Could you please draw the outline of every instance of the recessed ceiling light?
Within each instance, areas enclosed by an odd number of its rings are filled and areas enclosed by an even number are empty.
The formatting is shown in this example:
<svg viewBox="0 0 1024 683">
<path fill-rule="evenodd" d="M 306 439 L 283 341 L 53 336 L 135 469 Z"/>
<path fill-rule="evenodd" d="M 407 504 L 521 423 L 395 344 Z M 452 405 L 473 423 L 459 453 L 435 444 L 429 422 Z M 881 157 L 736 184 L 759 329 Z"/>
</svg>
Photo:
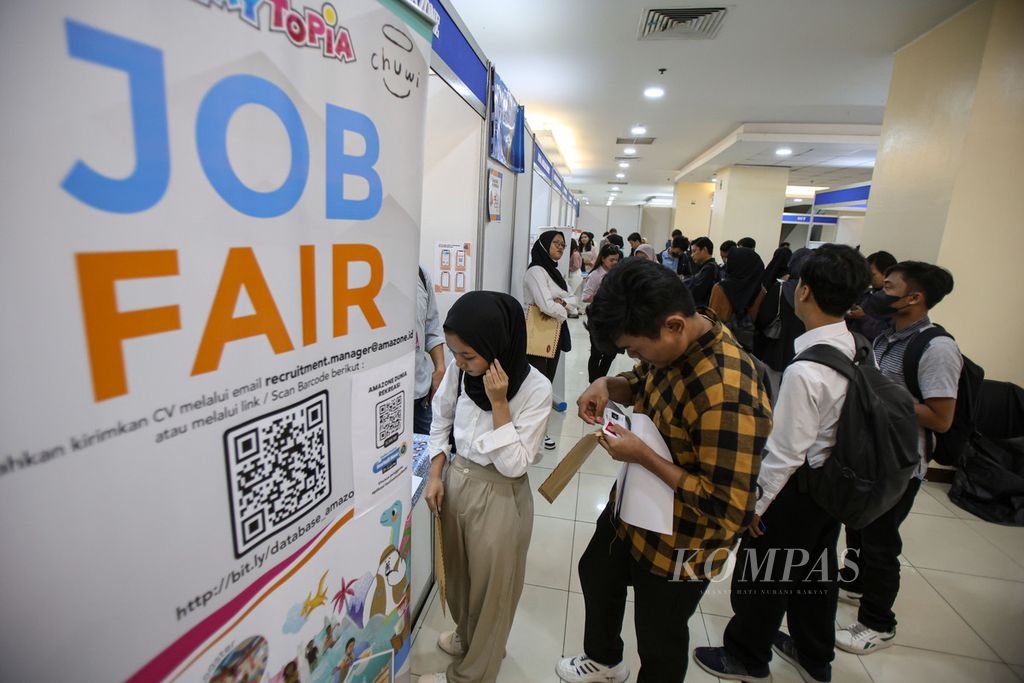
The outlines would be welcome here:
<svg viewBox="0 0 1024 683">
<path fill-rule="evenodd" d="M 624 154 L 628 155 L 632 155 L 636 154 L 636 149 L 632 147 L 628 147 L 623 150 Z"/>
<path fill-rule="evenodd" d="M 638 136 L 647 134 L 647 129 L 643 126 L 637 125 L 632 128 L 631 131 L 632 134 Z"/>
<path fill-rule="evenodd" d="M 805 200 L 798 198 L 793 201 L 796 203 L 801 203 Z"/>
<path fill-rule="evenodd" d="M 627 162 L 621 162 L 617 165 L 621 168 L 629 168 L 630 164 Z"/>
<path fill-rule="evenodd" d="M 618 186 L 614 186 L 610 189 L 613 191 L 620 191 L 620 187 Z"/>
<path fill-rule="evenodd" d="M 625 178 L 625 174 L 623 173 L 617 173 L 615 177 L 619 179 L 621 179 Z"/>
<path fill-rule="evenodd" d="M 788 156 L 793 154 L 793 150 L 789 148 L 783 147 L 775 149 L 775 154 L 778 156 Z"/>
<path fill-rule="evenodd" d="M 665 93 L 664 89 L 660 87 L 653 86 L 645 89 L 643 93 L 646 98 L 653 99 L 661 98 Z"/>
</svg>

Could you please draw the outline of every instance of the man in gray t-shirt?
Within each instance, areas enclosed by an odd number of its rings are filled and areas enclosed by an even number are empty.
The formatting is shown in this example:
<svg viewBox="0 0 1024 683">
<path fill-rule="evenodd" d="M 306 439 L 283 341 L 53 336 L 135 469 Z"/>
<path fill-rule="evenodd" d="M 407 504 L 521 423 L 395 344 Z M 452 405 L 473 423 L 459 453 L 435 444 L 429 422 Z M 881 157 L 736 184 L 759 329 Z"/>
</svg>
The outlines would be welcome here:
<svg viewBox="0 0 1024 683">
<path fill-rule="evenodd" d="M 434 289 L 426 272 L 420 266 L 417 280 L 415 333 L 416 337 L 414 420 L 414 432 L 420 434 L 429 434 L 432 419 L 431 400 L 445 372 L 444 349 L 444 336 L 435 297 Z"/>
<path fill-rule="evenodd" d="M 936 337 L 926 346 L 920 359 L 916 378 L 921 397 L 915 408 L 920 429 L 919 448 L 921 462 L 900 501 L 889 511 L 860 531 L 847 529 L 847 566 L 843 568 L 840 600 L 859 605 L 857 622 L 836 631 L 836 645 L 844 650 L 863 655 L 894 644 L 896 622 L 893 606 L 900 587 L 900 554 L 903 548 L 899 528 L 909 513 L 927 469 L 927 459 L 933 448 L 934 433 L 945 433 L 952 425 L 963 359 L 955 341 L 948 337 Z M 906 386 L 904 358 L 911 341 L 920 333 L 935 326 L 929 320 L 928 311 L 953 290 L 953 277 L 946 269 L 926 263 L 907 261 L 888 269 L 883 289 L 873 294 L 870 302 L 876 313 L 891 316 L 892 326 L 874 340 L 874 354 L 882 374 Z"/>
</svg>

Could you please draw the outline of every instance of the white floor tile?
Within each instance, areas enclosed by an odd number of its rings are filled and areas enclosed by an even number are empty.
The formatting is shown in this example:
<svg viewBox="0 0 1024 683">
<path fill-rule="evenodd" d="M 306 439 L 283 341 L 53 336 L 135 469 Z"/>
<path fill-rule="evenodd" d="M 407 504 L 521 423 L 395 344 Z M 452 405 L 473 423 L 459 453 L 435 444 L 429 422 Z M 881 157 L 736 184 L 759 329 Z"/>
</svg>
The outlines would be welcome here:
<svg viewBox="0 0 1024 683">
<path fill-rule="evenodd" d="M 998 656 L 957 612 L 943 598 L 919 571 L 911 567 L 904 567 L 901 571 L 900 591 L 894 606 L 897 622 L 896 643 L 904 646 L 939 651 L 962 656 L 998 661 Z M 836 617 L 842 627 L 855 622 L 858 608 L 841 603 Z M 966 577 L 959 577 L 964 580 L 971 580 Z"/>
<path fill-rule="evenodd" d="M 897 645 L 861 658 L 874 683 L 963 683 L 967 682 L 1004 683 L 1017 683 L 1016 675 L 1005 664 L 922 650 Z"/>
<path fill-rule="evenodd" d="M 575 524 L 572 554 L 569 590 L 574 593 L 582 593 L 578 570 L 578 566 L 581 556 L 588 546 L 591 539 L 594 533 L 596 525 L 590 522 L 581 522 L 577 521 Z"/>
<path fill-rule="evenodd" d="M 911 512 L 914 513 L 956 518 L 957 516 L 953 511 L 933 496 L 930 490 L 925 489 L 919 492 L 915 499 Z"/>
<path fill-rule="evenodd" d="M 538 488 L 550 474 L 551 470 L 531 466 L 529 470 L 529 477 L 534 498 L 534 512 L 536 516 L 554 517 L 571 520 L 575 519 L 577 503 L 577 496 L 580 475 L 575 475 L 566 486 L 553 503 L 549 503 L 539 492 Z"/>
<path fill-rule="evenodd" d="M 951 484 L 938 482 L 931 482 L 925 481 L 921 489 L 926 491 L 931 495 L 957 517 L 961 519 L 974 520 L 978 519 L 975 515 L 960 508 L 948 498 L 948 494 Z"/>
<path fill-rule="evenodd" d="M 860 660 L 857 656 L 837 650 L 833 663 L 832 680 L 838 683 L 872 683 L 871 679 Z M 802 683 L 802 679 L 796 669 L 779 657 L 773 657 L 770 666 L 773 678 L 773 683 Z M 725 629 L 729 621 L 726 617 L 705 614 L 704 618 L 709 640 L 712 646 L 721 646 L 724 640 Z M 785 631 L 785 620 L 782 627 Z"/>
<path fill-rule="evenodd" d="M 973 529 L 963 520 L 916 514 L 911 513 L 901 527 L 901 536 L 904 542 L 903 553 L 914 567 L 950 571 L 978 576 L 1024 581 L 1024 568 Z"/>
<path fill-rule="evenodd" d="M 558 679 L 554 672 L 555 666 L 561 655 L 561 650 L 565 629 L 568 592 L 561 590 L 555 590 L 527 585 L 521 598 L 507 647 L 507 655 L 497 679 L 498 683 L 557 683 Z"/>
<path fill-rule="evenodd" d="M 700 603 L 700 610 L 706 615 L 712 615 L 726 617 L 731 617 L 733 614 L 730 598 L 731 594 L 731 581 L 727 580 L 716 583 L 711 583 L 705 593 Z"/>
<path fill-rule="evenodd" d="M 442 614 L 440 600 L 434 590 L 428 606 L 421 614 L 420 619 L 421 627 L 414 638 L 410 655 L 410 670 L 415 675 L 426 674 L 445 671 L 453 659 L 437 647 L 437 639 L 441 632 L 454 629 L 454 623 L 449 615 Z"/>
<path fill-rule="evenodd" d="M 602 447 L 598 446 L 583 465 L 580 470 L 581 473 L 598 475 L 612 477 L 617 477 L 623 463 L 613 460 L 607 452 Z"/>
<path fill-rule="evenodd" d="M 970 577 L 942 571 L 921 570 L 921 574 L 934 588 L 1005 662 L 1024 666 L 1024 650 L 1021 646 L 1024 629 L 1024 583 L 976 577 Z M 942 639 L 942 650 L 949 651 L 949 643 Z"/>
<path fill-rule="evenodd" d="M 582 595 L 570 593 L 563 654 L 569 657 L 583 652 L 583 640 L 585 620 L 585 607 Z M 627 662 L 631 672 L 630 680 L 636 680 L 640 667 L 640 662 L 636 644 L 636 634 L 634 624 L 635 613 L 633 603 L 627 601 L 621 634 L 624 644 L 624 658 Z M 690 636 L 689 651 L 679 655 L 689 658 L 693 648 L 708 645 L 707 635 L 703 620 L 698 610 L 689 620 Z M 706 674 L 690 661 L 686 677 L 687 683 L 712 683 L 718 680 Z"/>
<path fill-rule="evenodd" d="M 579 491 L 575 517 L 576 521 L 595 522 L 605 507 L 609 499 L 609 493 L 615 481 L 614 477 L 580 473 L 579 478 Z"/>
<path fill-rule="evenodd" d="M 975 519 L 966 521 L 969 527 L 994 544 L 1020 564 L 1024 566 L 1024 527 L 1006 526 Z"/>
<path fill-rule="evenodd" d="M 535 516 L 531 544 L 527 555 L 526 584 L 568 591 L 573 547 L 574 521 L 550 517 Z"/>
</svg>

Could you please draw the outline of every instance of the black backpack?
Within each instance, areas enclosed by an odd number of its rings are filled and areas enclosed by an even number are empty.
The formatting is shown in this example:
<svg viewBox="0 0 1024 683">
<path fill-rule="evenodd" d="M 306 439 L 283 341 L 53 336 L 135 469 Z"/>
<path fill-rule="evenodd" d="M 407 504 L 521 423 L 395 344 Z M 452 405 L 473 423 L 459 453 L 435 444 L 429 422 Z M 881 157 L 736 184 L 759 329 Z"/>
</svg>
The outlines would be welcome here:
<svg viewBox="0 0 1024 683">
<path fill-rule="evenodd" d="M 855 335 L 857 351 L 853 362 L 837 348 L 827 345 L 815 345 L 802 352 L 793 360 L 817 362 L 838 372 L 850 380 L 837 425 L 836 442 L 829 457 L 820 468 L 812 469 L 805 463 L 803 476 L 811 496 L 830 515 L 853 529 L 863 528 L 893 507 L 903 494 L 920 460 L 918 449 L 918 426 L 913 399 L 905 387 L 883 375 L 874 364 L 870 343 L 862 337 Z"/>
<path fill-rule="evenodd" d="M 953 421 L 949 430 L 944 433 L 935 433 L 935 447 L 929 458 L 945 466 L 959 466 L 971 439 L 976 434 L 985 370 L 962 354 L 963 364 L 958 384 L 958 390 Z M 907 387 L 913 397 L 919 401 L 923 401 L 918 378 L 919 364 L 925 350 L 932 340 L 939 337 L 954 338 L 938 324 L 915 335 L 910 341 L 903 357 L 903 372 Z"/>
</svg>

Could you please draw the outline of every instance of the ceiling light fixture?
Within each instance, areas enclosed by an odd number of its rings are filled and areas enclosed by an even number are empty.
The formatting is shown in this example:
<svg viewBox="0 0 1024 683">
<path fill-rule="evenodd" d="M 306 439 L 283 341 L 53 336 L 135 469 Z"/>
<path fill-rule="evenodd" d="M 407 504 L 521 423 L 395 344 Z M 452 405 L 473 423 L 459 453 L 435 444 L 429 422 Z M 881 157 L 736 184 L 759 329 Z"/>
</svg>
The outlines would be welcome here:
<svg viewBox="0 0 1024 683">
<path fill-rule="evenodd" d="M 781 148 L 777 148 L 775 151 L 776 156 L 789 156 L 793 154 L 793 150 L 789 148 L 783 147 Z"/>
<path fill-rule="evenodd" d="M 611 190 L 616 192 L 620 191 L 620 187 L 618 186 L 613 186 L 611 189 Z"/>
<path fill-rule="evenodd" d="M 636 149 L 632 147 L 628 147 L 623 150 L 624 154 L 628 155 L 632 155 L 636 154 Z"/>
<path fill-rule="evenodd" d="M 615 177 L 619 179 L 621 179 L 625 178 L 625 174 L 623 173 L 617 173 Z"/>
<path fill-rule="evenodd" d="M 636 136 L 646 135 L 647 131 L 646 127 L 640 125 L 636 125 L 631 129 L 631 133 Z"/>
<path fill-rule="evenodd" d="M 617 165 L 621 168 L 629 168 L 630 164 L 627 162 L 621 162 Z"/>
<path fill-rule="evenodd" d="M 653 99 L 657 99 L 662 97 L 665 93 L 664 89 L 656 86 L 652 86 L 645 89 L 643 93 L 646 98 Z"/>
</svg>

